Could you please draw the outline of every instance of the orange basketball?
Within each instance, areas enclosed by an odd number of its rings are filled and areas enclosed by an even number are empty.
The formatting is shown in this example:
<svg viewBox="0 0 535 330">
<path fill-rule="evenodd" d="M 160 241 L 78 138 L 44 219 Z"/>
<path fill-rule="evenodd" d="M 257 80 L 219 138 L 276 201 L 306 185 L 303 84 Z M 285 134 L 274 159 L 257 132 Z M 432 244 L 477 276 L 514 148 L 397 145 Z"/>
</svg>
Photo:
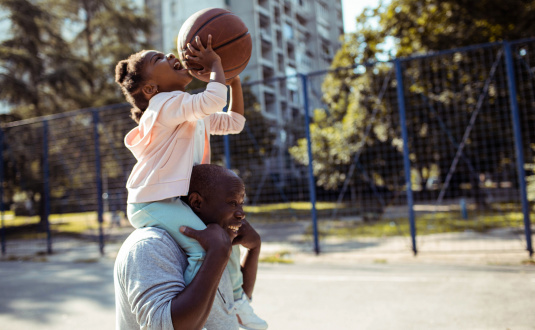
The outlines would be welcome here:
<svg viewBox="0 0 535 330">
<path fill-rule="evenodd" d="M 251 56 L 252 48 L 252 40 L 247 27 L 244 23 L 238 16 L 227 10 L 219 8 L 208 8 L 196 12 L 185 21 L 180 30 L 178 35 L 177 42 L 178 56 L 181 62 L 184 61 L 187 49 L 186 44 L 191 43 L 195 48 L 194 37 L 199 36 L 203 45 L 206 47 L 207 43 L 208 35 L 212 34 L 212 47 L 216 53 L 220 56 L 226 79 L 232 78 L 242 72 L 248 63 Z M 196 69 L 189 72 L 198 79 L 207 82 L 209 81 L 209 75 L 198 76 Z"/>
</svg>

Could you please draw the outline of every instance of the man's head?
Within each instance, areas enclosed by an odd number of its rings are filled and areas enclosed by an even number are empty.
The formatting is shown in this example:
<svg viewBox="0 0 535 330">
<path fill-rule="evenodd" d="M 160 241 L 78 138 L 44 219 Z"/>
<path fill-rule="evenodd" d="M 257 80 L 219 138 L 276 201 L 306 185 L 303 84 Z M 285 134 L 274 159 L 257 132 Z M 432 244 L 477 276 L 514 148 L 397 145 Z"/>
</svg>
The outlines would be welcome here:
<svg viewBox="0 0 535 330">
<path fill-rule="evenodd" d="M 243 181 L 233 172 L 223 167 L 211 164 L 201 164 L 193 167 L 190 184 L 189 192 L 187 198 L 187 203 L 205 224 L 216 223 L 226 230 L 232 241 L 237 235 L 238 230 L 242 223 L 242 219 L 245 219 L 245 214 L 243 210 L 243 206 L 245 195 L 245 187 Z"/>
</svg>

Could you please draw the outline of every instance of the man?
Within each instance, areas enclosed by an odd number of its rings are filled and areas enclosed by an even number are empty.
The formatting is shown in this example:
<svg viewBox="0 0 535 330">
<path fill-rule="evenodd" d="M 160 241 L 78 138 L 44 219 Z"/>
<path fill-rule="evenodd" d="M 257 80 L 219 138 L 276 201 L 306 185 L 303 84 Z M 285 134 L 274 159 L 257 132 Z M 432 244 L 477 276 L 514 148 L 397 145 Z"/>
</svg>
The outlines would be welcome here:
<svg viewBox="0 0 535 330">
<path fill-rule="evenodd" d="M 116 259 L 114 274 L 116 305 L 116 329 L 200 329 L 204 326 L 208 329 L 239 329 L 238 321 L 234 309 L 232 286 L 226 266 L 230 256 L 232 244 L 241 244 L 246 250 L 241 265 L 243 276 L 242 287 L 247 296 L 251 298 L 256 278 L 261 242 L 260 237 L 244 218 L 243 203 L 245 196 L 245 188 L 242 180 L 233 172 L 217 165 L 195 165 L 192 173 L 189 193 L 186 202 L 208 227 L 200 231 L 185 227 L 180 229 L 183 234 L 197 240 L 206 251 L 204 262 L 193 280 L 187 287 L 184 283 L 183 272 L 187 265 L 186 255 L 166 231 L 156 228 L 141 228 L 134 231 L 123 244 Z"/>
</svg>

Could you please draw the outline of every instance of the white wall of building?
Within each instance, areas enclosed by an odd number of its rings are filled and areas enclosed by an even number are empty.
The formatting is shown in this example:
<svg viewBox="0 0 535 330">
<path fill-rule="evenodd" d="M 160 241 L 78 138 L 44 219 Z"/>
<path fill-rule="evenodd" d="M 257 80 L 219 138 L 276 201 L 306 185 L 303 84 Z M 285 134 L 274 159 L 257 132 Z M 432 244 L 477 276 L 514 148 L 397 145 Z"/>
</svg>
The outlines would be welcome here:
<svg viewBox="0 0 535 330">
<path fill-rule="evenodd" d="M 180 28 L 187 18 L 196 12 L 203 9 L 212 7 L 221 8 L 228 8 L 225 3 L 225 0 L 197 0 L 193 1 L 175 0 L 162 0 L 162 18 L 163 40 L 163 47 L 162 51 L 165 53 L 170 52 L 175 52 L 176 48 L 176 41 Z"/>
</svg>

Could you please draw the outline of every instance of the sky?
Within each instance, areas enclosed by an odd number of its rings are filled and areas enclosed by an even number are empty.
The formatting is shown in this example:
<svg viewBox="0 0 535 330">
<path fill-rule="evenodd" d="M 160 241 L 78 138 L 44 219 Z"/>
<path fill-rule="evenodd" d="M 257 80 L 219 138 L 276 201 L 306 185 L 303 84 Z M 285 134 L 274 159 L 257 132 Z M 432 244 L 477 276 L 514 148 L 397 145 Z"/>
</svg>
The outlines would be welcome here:
<svg viewBox="0 0 535 330">
<path fill-rule="evenodd" d="M 342 0 L 343 17 L 344 25 L 344 30 L 347 34 L 347 32 L 354 32 L 356 28 L 356 24 L 355 19 L 362 11 L 366 7 L 376 7 L 380 0 Z"/>
</svg>

